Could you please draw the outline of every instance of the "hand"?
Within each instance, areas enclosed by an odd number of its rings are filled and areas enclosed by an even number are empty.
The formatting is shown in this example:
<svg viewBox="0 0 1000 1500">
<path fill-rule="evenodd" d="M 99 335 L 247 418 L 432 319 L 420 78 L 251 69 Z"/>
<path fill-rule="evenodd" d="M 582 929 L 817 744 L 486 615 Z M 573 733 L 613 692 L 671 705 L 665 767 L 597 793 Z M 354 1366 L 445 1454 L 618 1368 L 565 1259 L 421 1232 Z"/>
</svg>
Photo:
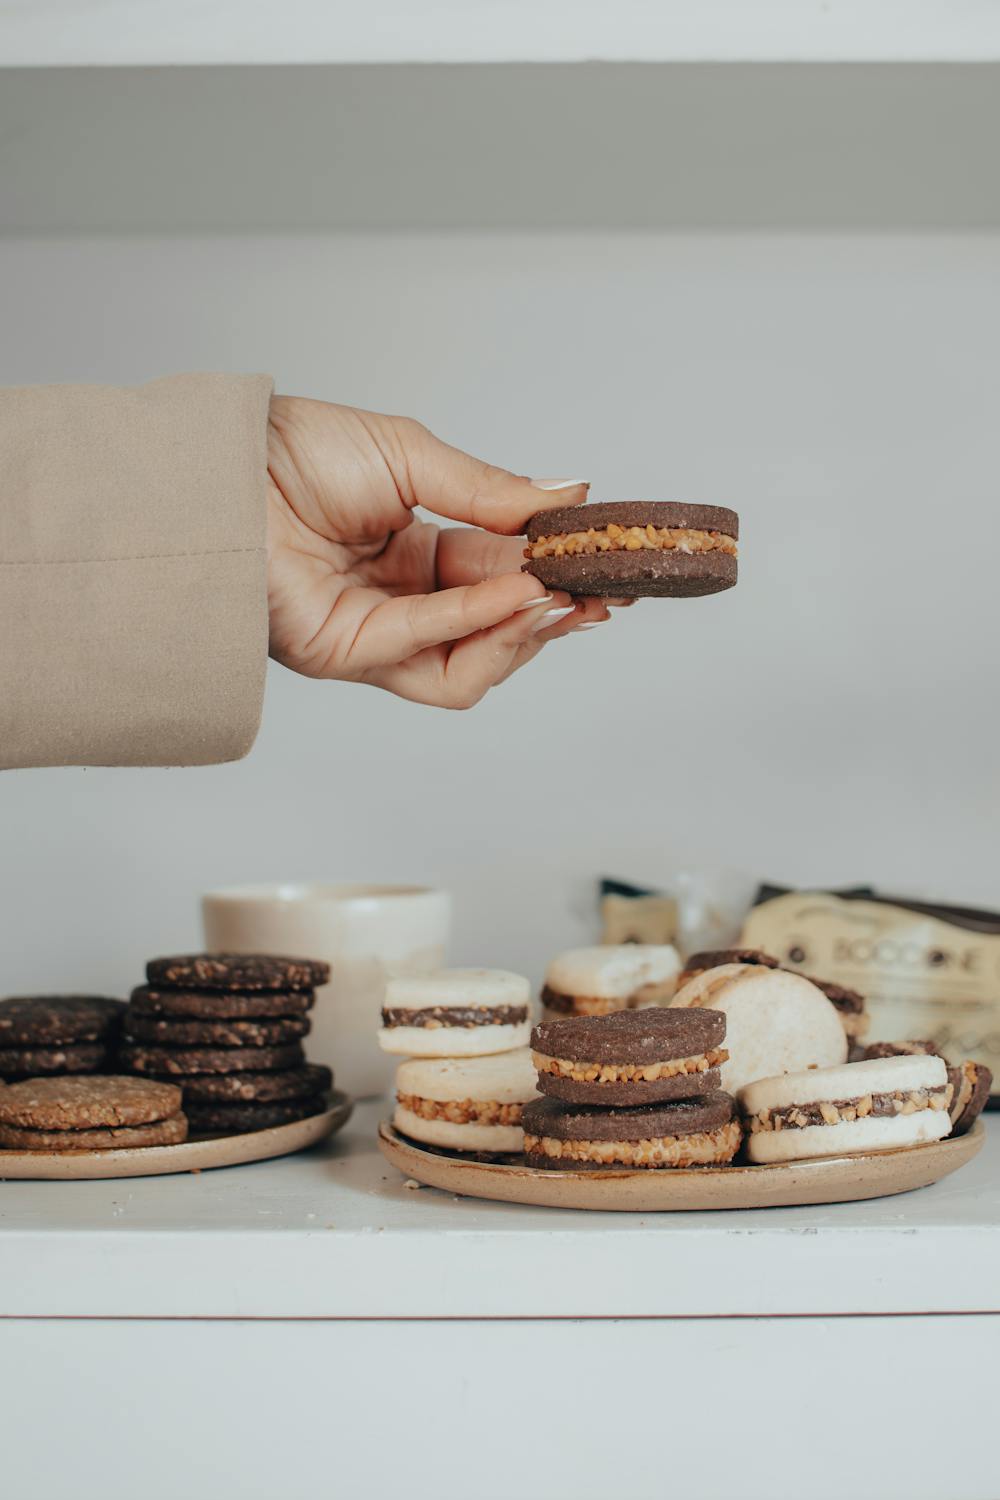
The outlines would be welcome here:
<svg viewBox="0 0 1000 1500">
<path fill-rule="evenodd" d="M 546 593 L 542 583 L 520 570 L 524 544 L 519 536 L 530 516 L 541 509 L 583 502 L 588 486 L 577 482 L 547 490 L 444 444 L 416 422 L 305 399 L 274 396 L 271 403 L 268 438 L 268 577 L 271 656 L 304 675 L 372 683 L 408 699 L 453 708 L 467 708 L 537 654 L 543 645 L 582 625 L 608 619 L 607 602 Z M 478 529 L 444 528 L 413 519 L 416 505 Z M 551 610 L 570 610 L 553 619 Z"/>
</svg>

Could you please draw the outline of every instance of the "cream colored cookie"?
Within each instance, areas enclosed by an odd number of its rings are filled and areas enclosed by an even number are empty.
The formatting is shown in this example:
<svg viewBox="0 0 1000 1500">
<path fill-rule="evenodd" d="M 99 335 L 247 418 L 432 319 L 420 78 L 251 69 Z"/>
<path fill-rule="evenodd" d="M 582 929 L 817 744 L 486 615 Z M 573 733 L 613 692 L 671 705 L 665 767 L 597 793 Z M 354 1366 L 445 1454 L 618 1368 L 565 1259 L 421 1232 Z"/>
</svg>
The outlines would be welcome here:
<svg viewBox="0 0 1000 1500">
<path fill-rule="evenodd" d="M 378 1034 L 379 1045 L 390 1054 L 429 1057 L 463 1057 L 487 1055 L 526 1045 L 531 1032 L 529 980 L 506 970 L 445 970 L 435 974 L 390 979 L 382 1008 L 382 1028 Z"/>
<path fill-rule="evenodd" d="M 397 1129 L 411 1138 L 439 1146 L 468 1151 L 517 1152 L 523 1148 L 522 1105 L 536 1095 L 536 1076 L 529 1049 L 524 1048 L 498 1055 L 464 1059 L 414 1059 L 400 1064 L 396 1077 L 397 1101 L 393 1119 Z"/>
<path fill-rule="evenodd" d="M 659 1003 L 672 998 L 681 966 L 679 954 L 672 945 L 626 944 L 569 949 L 552 959 L 546 972 L 543 1002 L 560 1013 L 601 1013 L 597 1006 L 573 1005 L 575 1000 L 606 1002 L 605 1009 L 621 1009 Z"/>
<path fill-rule="evenodd" d="M 531 990 L 528 978 L 509 971 L 490 969 L 449 969 L 425 975 L 392 977 L 387 982 L 383 1007 L 411 1010 L 449 1006 L 462 1008 L 469 1007 L 527 1006 L 530 1002 Z"/>
<path fill-rule="evenodd" d="M 750 1134 L 746 1140 L 747 1156 L 752 1163 L 771 1164 L 795 1160 L 891 1150 L 945 1138 L 950 1132 L 950 1121 L 947 1111 L 923 1111 L 909 1116 L 857 1120 L 832 1126 L 811 1126 L 795 1130 Z"/>
<path fill-rule="evenodd" d="M 724 965 L 695 977 L 676 994 L 672 1006 L 697 1005 L 722 1012 L 726 1017 L 726 1044 L 730 1059 L 721 1066 L 721 1087 L 732 1094 L 758 1078 L 769 1078 L 782 1073 L 833 1066 L 847 1061 L 848 1043 L 836 1010 L 818 988 L 803 977 L 783 971 L 747 965 Z"/>
<path fill-rule="evenodd" d="M 770 1163 L 867 1151 L 883 1151 L 945 1137 L 952 1127 L 948 1111 L 952 1093 L 945 1062 L 938 1056 L 912 1055 L 877 1059 L 759 1080 L 740 1090 L 739 1102 L 747 1123 L 747 1153 L 751 1162 Z"/>
<path fill-rule="evenodd" d="M 531 1020 L 527 1020 L 513 1025 L 507 1024 L 480 1025 L 468 1028 L 449 1026 L 433 1029 L 403 1026 L 382 1029 L 378 1034 L 378 1041 L 383 1050 L 395 1055 L 432 1058 L 473 1057 L 488 1055 L 526 1046 L 531 1035 Z"/>
</svg>

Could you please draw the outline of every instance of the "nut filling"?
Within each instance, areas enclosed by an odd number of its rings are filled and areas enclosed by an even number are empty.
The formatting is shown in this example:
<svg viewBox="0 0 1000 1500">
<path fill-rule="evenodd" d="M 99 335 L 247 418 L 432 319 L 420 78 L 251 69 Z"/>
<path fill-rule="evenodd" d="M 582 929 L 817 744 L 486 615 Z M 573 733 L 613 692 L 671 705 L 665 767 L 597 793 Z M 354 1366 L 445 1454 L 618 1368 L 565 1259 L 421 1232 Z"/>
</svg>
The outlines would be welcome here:
<svg viewBox="0 0 1000 1500">
<path fill-rule="evenodd" d="M 469 1028 L 499 1024 L 512 1025 L 524 1022 L 528 1017 L 528 1006 L 469 1007 L 439 1006 L 418 1009 L 382 1008 L 382 1022 L 385 1027 L 403 1026 L 430 1029 L 445 1027 L 456 1027 Z"/>
<path fill-rule="evenodd" d="M 439 1101 L 398 1092 L 397 1099 L 400 1106 L 420 1118 L 428 1120 L 439 1119 L 458 1124 L 521 1125 L 522 1103 L 500 1103 L 496 1101 L 463 1100 Z"/>
<path fill-rule="evenodd" d="M 739 1147 L 742 1132 L 738 1121 L 731 1121 L 717 1130 L 633 1141 L 569 1140 L 525 1134 L 524 1146 L 526 1154 L 535 1154 L 570 1165 L 574 1162 L 586 1162 L 601 1165 L 633 1165 L 655 1167 L 684 1167 L 710 1164 L 730 1161 Z"/>
<path fill-rule="evenodd" d="M 525 549 L 524 555 L 528 559 L 597 554 L 613 551 L 676 550 L 689 554 L 720 551 L 735 555 L 737 551 L 736 539 L 723 533 L 685 528 L 657 527 L 651 524 L 622 526 L 613 523 L 602 529 L 593 529 L 539 537 Z"/>
<path fill-rule="evenodd" d="M 751 1134 L 820 1125 L 832 1125 L 869 1117 L 888 1117 L 911 1114 L 928 1109 L 938 1111 L 948 1109 L 953 1087 L 949 1084 L 938 1089 L 868 1095 L 848 1101 L 824 1101 L 777 1110 L 766 1109 L 750 1117 L 749 1126 Z"/>
<path fill-rule="evenodd" d="M 531 1053 L 536 1070 L 581 1082 L 622 1083 L 645 1081 L 651 1082 L 684 1074 L 697 1074 L 709 1071 L 727 1060 L 730 1055 L 725 1048 L 716 1048 L 702 1055 L 647 1064 L 605 1063 L 578 1061 L 550 1057 L 537 1052 Z"/>
</svg>

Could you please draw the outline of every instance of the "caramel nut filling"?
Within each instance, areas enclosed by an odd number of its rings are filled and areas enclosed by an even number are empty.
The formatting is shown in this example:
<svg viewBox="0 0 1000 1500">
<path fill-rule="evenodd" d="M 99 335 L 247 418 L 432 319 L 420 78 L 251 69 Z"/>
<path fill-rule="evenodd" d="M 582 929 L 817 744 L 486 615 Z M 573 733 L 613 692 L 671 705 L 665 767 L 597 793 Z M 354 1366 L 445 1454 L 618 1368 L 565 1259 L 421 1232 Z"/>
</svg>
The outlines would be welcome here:
<svg viewBox="0 0 1000 1500">
<path fill-rule="evenodd" d="M 427 1099 L 420 1096 L 397 1093 L 398 1105 L 425 1120 L 439 1119 L 458 1124 L 520 1125 L 523 1105 L 519 1103 L 503 1103 L 468 1099 L 459 1101 L 439 1101 Z"/>
<path fill-rule="evenodd" d="M 889 1117 L 912 1114 L 927 1109 L 937 1111 L 946 1110 L 951 1101 L 953 1087 L 949 1084 L 938 1089 L 867 1095 L 850 1101 L 822 1101 L 808 1105 L 791 1106 L 780 1110 L 763 1110 L 751 1117 L 749 1127 L 751 1134 L 790 1128 L 804 1128 L 816 1125 L 834 1125 L 868 1117 Z"/>
<path fill-rule="evenodd" d="M 537 1071 L 550 1073 L 556 1076 L 583 1082 L 614 1082 L 655 1081 L 679 1075 L 704 1073 L 726 1061 L 730 1055 L 725 1048 L 716 1048 L 702 1055 L 641 1065 L 621 1063 L 617 1064 L 577 1061 L 550 1057 L 535 1051 L 531 1055 Z"/>
<path fill-rule="evenodd" d="M 569 1140 L 525 1134 L 524 1147 L 526 1153 L 536 1153 L 571 1166 L 573 1162 L 585 1162 L 611 1166 L 620 1165 L 683 1167 L 731 1161 L 739 1146 L 742 1132 L 738 1121 L 732 1121 L 714 1131 L 692 1133 L 684 1136 L 643 1139 L 635 1141 Z"/>
<path fill-rule="evenodd" d="M 525 557 L 529 559 L 596 554 L 615 551 L 662 550 L 678 550 L 687 554 L 720 551 L 735 555 L 738 547 L 734 538 L 720 532 L 682 528 L 659 528 L 651 524 L 622 526 L 613 523 L 604 528 L 539 537 L 525 549 Z"/>
</svg>

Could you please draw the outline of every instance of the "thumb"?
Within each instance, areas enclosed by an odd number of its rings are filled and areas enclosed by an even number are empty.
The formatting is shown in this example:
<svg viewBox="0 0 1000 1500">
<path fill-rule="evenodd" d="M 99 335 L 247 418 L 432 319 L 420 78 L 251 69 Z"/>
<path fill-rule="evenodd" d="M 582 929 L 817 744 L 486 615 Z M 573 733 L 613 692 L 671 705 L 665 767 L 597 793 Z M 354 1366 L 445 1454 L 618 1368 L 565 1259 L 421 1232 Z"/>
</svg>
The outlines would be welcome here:
<svg viewBox="0 0 1000 1500">
<path fill-rule="evenodd" d="M 590 483 L 577 479 L 533 480 L 489 464 L 441 441 L 420 424 L 406 420 L 396 422 L 396 438 L 404 450 L 411 491 L 409 504 L 420 505 L 436 514 L 496 533 L 516 535 L 523 532 L 530 517 L 540 511 L 584 502 Z"/>
</svg>

